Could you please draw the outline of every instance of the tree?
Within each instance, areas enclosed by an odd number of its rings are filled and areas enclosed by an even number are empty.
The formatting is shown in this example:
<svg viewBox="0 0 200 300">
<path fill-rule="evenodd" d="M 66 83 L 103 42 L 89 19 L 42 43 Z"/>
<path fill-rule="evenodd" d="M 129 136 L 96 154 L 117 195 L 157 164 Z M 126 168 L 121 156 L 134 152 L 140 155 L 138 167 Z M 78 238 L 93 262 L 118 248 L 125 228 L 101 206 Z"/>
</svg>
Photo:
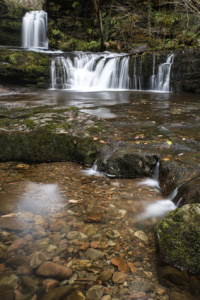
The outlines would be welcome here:
<svg viewBox="0 0 200 300">
<path fill-rule="evenodd" d="M 104 40 L 103 30 L 102 19 L 100 7 L 100 1 L 98 0 L 93 0 L 96 13 L 98 17 L 99 28 L 100 34 L 101 46 L 101 50 L 104 50 L 105 49 Z"/>
</svg>

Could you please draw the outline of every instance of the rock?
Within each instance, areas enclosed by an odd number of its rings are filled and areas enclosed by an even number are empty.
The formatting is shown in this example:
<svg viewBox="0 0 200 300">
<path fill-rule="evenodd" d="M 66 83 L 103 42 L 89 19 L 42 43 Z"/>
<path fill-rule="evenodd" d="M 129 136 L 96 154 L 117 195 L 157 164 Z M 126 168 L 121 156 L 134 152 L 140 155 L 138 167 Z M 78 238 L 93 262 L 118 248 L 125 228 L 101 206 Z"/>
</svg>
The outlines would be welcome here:
<svg viewBox="0 0 200 300">
<path fill-rule="evenodd" d="M 41 300 L 61 300 L 66 299 L 66 297 L 70 295 L 73 291 L 74 293 L 74 288 L 69 285 L 67 286 L 60 287 L 50 290 L 50 291 L 40 298 L 38 299 Z"/>
<path fill-rule="evenodd" d="M 18 238 L 20 239 L 17 239 L 8 247 L 7 252 L 14 252 L 22 248 L 27 245 L 27 241 L 23 238 Z"/>
<path fill-rule="evenodd" d="M 15 296 L 14 291 L 11 286 L 4 284 L 6 285 L 0 285 L 0 291 L 1 299 L 4 300 L 2 299 L 9 300 L 15 300 Z"/>
<path fill-rule="evenodd" d="M 83 243 L 80 247 L 79 250 L 85 251 L 89 248 L 90 244 L 89 242 L 87 242 Z"/>
<path fill-rule="evenodd" d="M 129 300 L 133 300 L 136 299 L 134 300 L 142 299 L 146 299 L 149 297 L 143 292 L 135 292 L 131 294 L 129 298 Z"/>
<path fill-rule="evenodd" d="M 92 222 L 96 223 L 100 222 L 103 216 L 103 214 L 99 212 L 90 212 L 92 213 L 88 213 L 85 219 L 85 221 L 89 223 L 94 223 Z"/>
<path fill-rule="evenodd" d="M 56 221 L 52 223 L 51 222 L 50 229 L 53 233 L 54 232 L 60 231 L 63 227 L 63 226 L 67 224 L 63 221 L 65 220 L 59 220 L 57 221 Z"/>
<path fill-rule="evenodd" d="M 13 268 L 15 269 L 21 266 L 22 265 L 26 265 L 28 262 L 26 257 L 25 256 L 21 256 L 17 255 L 13 257 L 12 257 L 7 260 L 6 261 L 5 263 L 7 267 Z"/>
<path fill-rule="evenodd" d="M 8 277 L 7 276 L 2 278 L 0 281 L 0 286 L 2 286 L 6 285 L 10 286 L 11 289 L 16 289 L 16 288 L 18 285 L 19 278 L 15 275 L 14 274 Z"/>
<path fill-rule="evenodd" d="M 43 252 L 35 252 L 33 255 L 31 260 L 29 264 L 30 264 L 31 267 L 36 268 L 43 262 L 49 260 L 49 256 Z"/>
<path fill-rule="evenodd" d="M 124 283 L 124 281 L 126 281 L 128 277 L 128 275 L 124 273 L 120 272 L 116 272 L 114 273 L 112 278 L 113 282 L 118 284 L 120 283 Z"/>
<path fill-rule="evenodd" d="M 72 293 L 72 294 L 68 296 L 66 300 L 85 300 L 86 298 L 81 291 L 76 291 Z"/>
<path fill-rule="evenodd" d="M 129 267 L 131 272 L 134 273 L 138 270 L 137 269 L 133 263 L 129 262 L 128 261 L 128 265 Z"/>
<path fill-rule="evenodd" d="M 72 265 L 72 269 L 75 270 L 81 271 L 86 269 L 90 267 L 92 265 L 92 261 L 91 260 L 87 260 L 83 259 L 83 260 L 78 259 L 74 261 Z"/>
<path fill-rule="evenodd" d="M 47 279 L 43 281 L 43 285 L 46 291 L 46 293 L 53 289 L 57 288 L 59 285 L 59 281 L 57 280 L 51 279 Z"/>
<path fill-rule="evenodd" d="M 43 262 L 36 271 L 36 274 L 39 276 L 44 277 L 48 277 L 62 280 L 70 278 L 70 277 L 72 274 L 72 270 L 68 268 L 52 262 Z"/>
<path fill-rule="evenodd" d="M 8 230 L 17 231 L 22 231 L 27 229 L 28 228 L 28 224 L 25 222 L 21 220 L 14 217 L 7 217 L 5 218 L 0 218 L 0 228 L 3 228 Z"/>
<path fill-rule="evenodd" d="M 16 271 L 17 275 L 20 276 L 27 276 L 32 274 L 33 272 L 33 268 L 31 266 L 27 265 L 23 265 L 19 267 L 18 267 Z"/>
<path fill-rule="evenodd" d="M 127 263 L 126 264 L 125 260 L 120 257 L 114 257 L 116 258 L 112 258 L 111 261 L 112 264 L 118 267 L 118 271 L 120 272 L 127 273 L 129 272 L 129 267 Z"/>
<path fill-rule="evenodd" d="M 104 271 L 100 273 L 99 278 L 99 280 L 104 281 L 102 282 L 107 281 L 112 277 L 113 272 L 110 270 L 104 270 Z"/>
<path fill-rule="evenodd" d="M 101 297 L 103 296 L 104 291 L 104 287 L 100 285 L 95 285 L 88 289 L 87 293 L 86 291 L 86 296 L 88 300 L 95 300 L 93 299 L 97 300 L 102 298 Z"/>
<path fill-rule="evenodd" d="M 102 259 L 105 255 L 106 254 L 102 252 L 102 251 L 91 248 L 89 248 L 85 253 L 86 257 L 89 259 L 94 261 Z"/>
<path fill-rule="evenodd" d="M 106 295 L 102 297 L 101 300 L 111 300 L 111 296 L 110 295 Z"/>
<path fill-rule="evenodd" d="M 61 239 L 61 235 L 58 231 L 57 233 L 55 233 L 51 239 L 51 243 L 55 245 L 58 245 L 60 243 Z"/>
<path fill-rule="evenodd" d="M 179 203 L 179 207 L 180 207 L 186 204 L 199 203 L 200 203 L 200 176 L 198 176 L 194 178 L 190 180 L 189 180 L 183 184 L 178 188 L 178 192 L 173 201 L 175 204 Z"/>
<path fill-rule="evenodd" d="M 34 251 L 43 250 L 47 248 L 49 244 L 49 238 L 45 237 L 47 238 L 44 238 L 37 240 L 30 246 L 30 250 Z"/>
<path fill-rule="evenodd" d="M 20 217 L 22 219 L 27 222 L 31 222 L 30 223 L 34 222 L 34 214 L 31 212 L 25 212 L 21 214 Z"/>
<path fill-rule="evenodd" d="M 21 287 L 22 285 L 23 290 L 25 293 L 29 293 L 35 289 L 36 285 L 36 284 L 32 278 L 28 276 L 26 276 L 22 278 L 20 282 Z"/>
<path fill-rule="evenodd" d="M 67 236 L 68 239 L 73 240 L 78 238 L 79 232 L 77 231 L 72 231 L 68 233 Z"/>
<path fill-rule="evenodd" d="M 103 161 L 101 166 L 99 166 L 101 171 L 101 169 L 107 172 L 107 174 L 112 175 L 118 177 L 125 177 L 129 178 L 144 177 L 150 177 L 152 173 L 152 171 L 156 164 L 158 160 L 158 156 L 155 154 L 150 153 L 142 151 L 138 151 L 130 149 L 122 150 L 118 149 L 120 150 L 115 151 L 106 161 L 106 165 L 105 167 Z M 100 164 L 100 160 L 98 163 Z M 106 167 L 106 171 L 104 168 Z"/>
<path fill-rule="evenodd" d="M 160 221 L 155 228 L 156 241 L 159 247 L 159 250 L 164 260 L 168 262 L 181 269 L 187 270 L 199 276 L 200 276 L 200 231 L 199 232 L 200 224 L 200 204 L 188 204 L 180 208 L 173 211 Z"/>
<path fill-rule="evenodd" d="M 136 231 L 134 235 L 137 237 L 141 240 L 145 242 L 146 244 L 148 242 L 148 238 L 146 234 L 142 231 Z"/>
<path fill-rule="evenodd" d="M 107 232 L 106 231 L 106 235 L 110 238 L 114 239 L 120 237 L 120 233 L 116 230 L 111 230 Z"/>
</svg>

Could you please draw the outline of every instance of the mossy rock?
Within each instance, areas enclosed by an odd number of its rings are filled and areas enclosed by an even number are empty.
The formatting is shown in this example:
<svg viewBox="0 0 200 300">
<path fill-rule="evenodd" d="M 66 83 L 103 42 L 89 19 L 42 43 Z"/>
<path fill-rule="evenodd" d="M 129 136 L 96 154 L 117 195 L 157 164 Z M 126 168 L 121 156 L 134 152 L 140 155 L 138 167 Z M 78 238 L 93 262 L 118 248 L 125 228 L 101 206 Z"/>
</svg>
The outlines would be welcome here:
<svg viewBox="0 0 200 300">
<path fill-rule="evenodd" d="M 155 228 L 156 241 L 158 245 L 159 251 L 163 260 L 181 269 L 186 270 L 200 277 L 200 204 L 187 204 L 181 208 L 173 211 L 160 221 Z"/>
</svg>

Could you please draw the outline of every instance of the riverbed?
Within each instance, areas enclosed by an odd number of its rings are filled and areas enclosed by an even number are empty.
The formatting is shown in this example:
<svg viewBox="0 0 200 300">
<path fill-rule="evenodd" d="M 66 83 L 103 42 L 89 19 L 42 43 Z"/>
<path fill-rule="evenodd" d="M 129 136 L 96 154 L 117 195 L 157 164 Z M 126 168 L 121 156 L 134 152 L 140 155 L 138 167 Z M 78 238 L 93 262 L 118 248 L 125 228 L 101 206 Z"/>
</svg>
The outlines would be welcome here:
<svg viewBox="0 0 200 300">
<path fill-rule="evenodd" d="M 167 289 L 159 284 L 157 273 L 157 259 L 153 229 L 162 216 L 174 207 L 162 197 L 162 192 L 158 186 L 159 182 L 151 186 L 144 185 L 144 179 L 110 178 L 75 162 L 60 162 L 43 164 L 24 164 L 24 162 L 5 162 L 0 164 L 0 174 L 1 220 L 11 219 L 10 228 L 4 228 L 1 232 L 1 280 L 7 284 L 10 279 L 12 286 L 12 291 L 18 299 L 44 299 L 49 299 L 48 292 L 55 290 L 60 287 L 71 287 L 70 293 L 82 292 L 82 300 L 85 294 L 91 300 L 91 288 L 95 286 L 101 295 L 100 299 L 169 299 L 169 293 Z M 198 160 L 200 138 L 199 133 L 199 112 L 200 100 L 198 95 L 186 94 L 160 93 L 129 91 L 107 91 L 91 92 L 20 89 L 1 88 L 1 105 L 8 107 L 49 105 L 64 106 L 75 106 L 84 112 L 107 120 L 112 129 L 112 139 L 119 143 L 127 141 L 137 144 L 138 148 L 150 148 L 156 143 L 158 152 L 161 150 L 166 152 L 166 159 L 175 156 L 180 159 L 188 158 L 188 153 L 194 153 L 193 160 Z M 64 266 L 73 272 L 67 277 L 62 279 L 57 275 L 37 273 L 38 268 L 45 261 L 50 261 L 60 266 Z M 12 222 L 17 222 L 16 228 L 13 227 Z M 43 252 L 43 259 L 37 254 Z"/>
</svg>

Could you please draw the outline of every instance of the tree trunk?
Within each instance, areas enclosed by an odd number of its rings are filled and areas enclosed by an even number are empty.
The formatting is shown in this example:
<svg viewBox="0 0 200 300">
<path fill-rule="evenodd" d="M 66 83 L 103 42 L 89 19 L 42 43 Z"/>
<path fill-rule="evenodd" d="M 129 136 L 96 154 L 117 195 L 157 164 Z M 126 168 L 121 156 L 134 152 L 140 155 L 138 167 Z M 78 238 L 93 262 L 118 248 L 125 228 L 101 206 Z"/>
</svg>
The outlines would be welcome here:
<svg viewBox="0 0 200 300">
<path fill-rule="evenodd" d="M 99 0 L 93 0 L 95 8 L 98 18 L 99 28 L 100 34 L 101 46 L 101 50 L 104 50 L 105 49 L 104 40 L 103 30 L 102 21 L 101 12 L 100 7 Z"/>
</svg>

